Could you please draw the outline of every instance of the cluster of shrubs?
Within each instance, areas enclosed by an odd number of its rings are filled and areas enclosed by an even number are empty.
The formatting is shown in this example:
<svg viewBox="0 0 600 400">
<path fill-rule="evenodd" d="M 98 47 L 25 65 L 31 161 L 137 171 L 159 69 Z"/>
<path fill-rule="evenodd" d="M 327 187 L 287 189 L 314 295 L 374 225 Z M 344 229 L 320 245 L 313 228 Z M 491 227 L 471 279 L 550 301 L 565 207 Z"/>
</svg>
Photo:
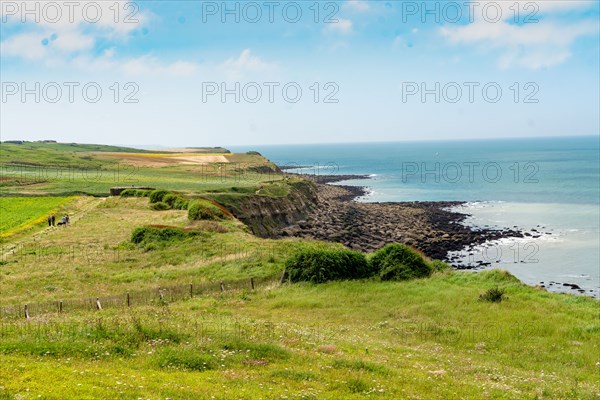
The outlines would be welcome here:
<svg viewBox="0 0 600 400">
<path fill-rule="evenodd" d="M 286 261 L 286 271 L 291 282 L 295 282 L 306 281 L 316 283 L 321 283 L 334 280 L 361 279 L 369 276 L 369 265 L 365 256 L 361 253 L 356 251 L 343 250 L 313 249 L 311 250 L 300 250 Z"/>
<path fill-rule="evenodd" d="M 168 209 L 184 210 L 188 208 L 189 202 L 181 195 L 165 190 L 151 190 L 131 189 L 127 189 L 121 192 L 121 197 L 148 197 L 150 200 L 150 207 L 154 210 L 170 210 Z"/>
<path fill-rule="evenodd" d="M 122 197 L 149 197 L 149 196 L 151 192 L 150 190 L 134 189 L 127 189 L 123 191 L 122 191 L 120 195 Z"/>
<path fill-rule="evenodd" d="M 189 201 L 182 196 L 178 194 L 164 190 L 154 190 L 149 195 L 151 207 L 153 210 L 157 210 L 159 211 L 172 209 L 179 210 L 183 210 L 188 209 Z"/>
<path fill-rule="evenodd" d="M 347 280 L 377 277 L 383 280 L 404 280 L 427 277 L 436 271 L 442 271 L 451 268 L 446 264 L 437 260 L 429 261 L 418 251 L 404 244 L 391 244 L 368 256 L 356 251 L 347 250 L 317 249 L 304 249 L 299 251 L 286 261 L 286 273 L 291 282 L 299 282 L 304 281 L 316 283 L 338 280 Z"/>
<path fill-rule="evenodd" d="M 188 219 L 192 221 L 197 220 L 221 220 L 226 218 L 227 216 L 223 209 L 222 209 L 213 203 L 207 200 L 200 199 L 190 202 L 188 210 Z"/>
<path fill-rule="evenodd" d="M 187 231 L 183 229 L 175 227 L 157 226 L 142 226 L 144 227 L 139 227 L 134 230 L 131 237 L 131 242 L 145 248 L 146 251 L 153 250 L 160 248 L 164 248 L 175 242 L 180 242 L 190 237 L 198 235 L 198 231 Z"/>
<path fill-rule="evenodd" d="M 153 191 L 134 189 L 126 189 L 121 194 L 122 197 L 148 197 L 150 201 L 150 208 L 157 211 L 170 210 L 188 210 L 188 217 L 190 221 L 201 220 L 221 220 L 227 218 L 226 211 L 208 200 L 201 199 L 195 200 L 188 200 L 181 195 L 167 190 L 151 190 Z"/>
</svg>

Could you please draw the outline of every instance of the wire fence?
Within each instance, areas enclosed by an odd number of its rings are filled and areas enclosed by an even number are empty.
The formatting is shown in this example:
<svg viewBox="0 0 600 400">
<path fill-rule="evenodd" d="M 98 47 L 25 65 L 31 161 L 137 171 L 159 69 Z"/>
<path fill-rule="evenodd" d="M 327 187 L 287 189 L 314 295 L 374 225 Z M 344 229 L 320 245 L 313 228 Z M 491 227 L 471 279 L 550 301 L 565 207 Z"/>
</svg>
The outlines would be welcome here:
<svg viewBox="0 0 600 400">
<path fill-rule="evenodd" d="M 166 286 L 150 289 L 129 292 L 117 295 L 105 296 L 93 298 L 71 299 L 0 307 L 0 320 L 17 319 L 27 319 L 46 314 L 80 311 L 97 311 L 110 308 L 125 308 L 146 305 L 162 305 L 172 302 L 215 293 L 239 290 L 252 290 L 267 286 L 281 281 L 281 274 L 266 277 L 196 283 L 182 285 Z"/>
</svg>

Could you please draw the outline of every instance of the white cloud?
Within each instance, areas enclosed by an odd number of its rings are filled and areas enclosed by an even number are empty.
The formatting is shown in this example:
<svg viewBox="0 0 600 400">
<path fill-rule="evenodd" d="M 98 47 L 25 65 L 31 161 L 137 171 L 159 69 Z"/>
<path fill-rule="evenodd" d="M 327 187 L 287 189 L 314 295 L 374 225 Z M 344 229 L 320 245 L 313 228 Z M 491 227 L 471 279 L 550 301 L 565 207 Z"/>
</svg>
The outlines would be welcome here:
<svg viewBox="0 0 600 400">
<path fill-rule="evenodd" d="M 118 58 L 115 49 L 111 48 L 106 50 L 101 56 L 97 57 L 82 56 L 74 58 L 71 63 L 72 66 L 80 70 L 85 71 L 103 72 L 108 71 L 112 74 L 119 73 L 135 77 L 161 76 L 184 77 L 194 76 L 200 68 L 200 64 L 180 60 L 172 62 L 163 62 L 156 57 L 151 55 L 147 55 L 133 58 Z"/>
<path fill-rule="evenodd" d="M 338 22 L 334 23 L 327 24 L 326 28 L 325 28 L 327 31 L 345 34 L 347 34 L 351 33 L 353 25 L 353 21 L 346 19 L 338 18 Z"/>
<path fill-rule="evenodd" d="M 48 53 L 47 48 L 42 45 L 42 42 L 44 35 L 33 33 L 24 33 L 22 34 L 12 36 L 2 41 L 0 48 L 2 57 L 21 57 L 30 60 L 38 60 L 46 57 Z"/>
<path fill-rule="evenodd" d="M 0 8 L 0 17 L 3 24 L 10 24 L 33 25 L 58 31 L 71 30 L 82 26 L 98 30 L 103 29 L 110 32 L 124 35 L 147 23 L 153 15 L 146 10 L 141 10 L 137 4 L 128 0 L 99 1 L 95 0 L 85 0 L 74 2 L 63 2 L 52 0 L 37 0 L 33 2 L 4 2 Z"/>
<path fill-rule="evenodd" d="M 348 10 L 359 12 L 363 12 L 367 11 L 371 8 L 366 0 L 348 0 L 344 3 L 343 7 Z"/>
<path fill-rule="evenodd" d="M 558 65 L 568 60 L 571 54 L 570 47 L 578 38 L 598 33 L 598 24 L 590 21 L 581 21 L 577 22 L 565 21 L 558 22 L 556 14 L 568 10 L 586 8 L 593 3 L 584 1 L 543 1 L 534 3 L 526 1 L 518 1 L 521 10 L 520 20 L 535 10 L 531 8 L 525 12 L 525 4 L 532 4 L 539 7 L 539 11 L 532 15 L 539 22 L 516 25 L 512 23 L 515 17 L 514 8 L 514 2 L 493 2 L 501 5 L 503 19 L 495 23 L 487 21 L 483 18 L 481 11 L 487 2 L 481 2 L 481 8 L 474 13 L 474 22 L 467 25 L 447 25 L 439 30 L 440 34 L 452 44 L 458 45 L 462 44 L 479 46 L 485 50 L 493 49 L 500 52 L 498 64 L 501 68 L 520 67 L 536 69 Z M 548 16 L 555 12 L 554 18 Z"/>
<path fill-rule="evenodd" d="M 14 33 L 5 35 L 0 44 L 2 56 L 43 61 L 47 64 L 53 65 L 77 56 L 82 52 L 92 52 L 96 43 L 102 40 L 126 41 L 131 33 L 140 28 L 154 17 L 151 13 L 138 9 L 136 3 L 130 3 L 126 0 L 108 1 L 59 2 L 47 0 L 37 0 L 33 2 L 2 2 L 0 9 L 0 16 L 3 26 L 7 31 L 18 26 Z"/>
<path fill-rule="evenodd" d="M 252 72 L 254 73 L 267 71 L 275 68 L 275 65 L 263 61 L 258 57 L 253 55 L 250 49 L 244 49 L 239 56 L 230 58 L 223 63 L 220 67 L 230 79 L 238 79 L 247 73 Z"/>
<path fill-rule="evenodd" d="M 33 10 L 38 15 L 24 14 L 23 2 L 12 2 L 17 8 L 3 4 L 0 8 L 0 17 L 7 28 L 21 25 L 15 34 L 6 35 L 0 42 L 1 57 L 10 57 L 39 62 L 46 66 L 57 67 L 71 67 L 83 71 L 102 71 L 119 72 L 131 75 L 153 75 L 190 76 L 196 72 L 198 65 L 187 61 L 164 62 L 151 55 L 132 58 L 118 58 L 115 47 L 104 50 L 101 54 L 97 54 L 96 45 L 99 41 L 122 43 L 126 43 L 132 32 L 141 28 L 155 17 L 150 12 L 139 10 L 137 4 L 125 0 L 72 2 L 72 8 L 61 2 L 44 0 L 28 3 L 27 11 Z M 40 21 L 36 23 L 36 15 Z"/>
</svg>

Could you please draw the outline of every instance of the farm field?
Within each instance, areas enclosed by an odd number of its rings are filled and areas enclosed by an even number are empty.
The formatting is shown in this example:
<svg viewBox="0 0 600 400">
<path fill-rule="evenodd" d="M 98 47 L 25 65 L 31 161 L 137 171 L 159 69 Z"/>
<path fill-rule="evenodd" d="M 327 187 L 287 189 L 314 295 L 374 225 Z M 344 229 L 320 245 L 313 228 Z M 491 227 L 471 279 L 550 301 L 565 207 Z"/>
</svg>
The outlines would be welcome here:
<svg viewBox="0 0 600 400">
<path fill-rule="evenodd" d="M 65 204 L 74 199 L 67 197 L 0 197 L 0 209 L 1 213 L 0 224 L 0 237 L 5 238 L 19 231 L 38 225 L 45 224 L 48 215 L 52 212 L 58 212 Z"/>
<path fill-rule="evenodd" d="M 2 144 L 0 195 L 11 195 L 36 196 L 45 195 L 58 196 L 81 195 L 108 196 L 111 187 L 122 186 L 147 186 L 188 192 L 213 191 L 234 186 L 243 187 L 253 187 L 262 182 L 274 182 L 283 179 L 282 174 L 278 172 L 273 164 L 259 155 L 220 153 L 178 153 L 152 152 L 108 146 L 51 144 L 32 143 L 20 145 L 12 144 Z"/>
</svg>

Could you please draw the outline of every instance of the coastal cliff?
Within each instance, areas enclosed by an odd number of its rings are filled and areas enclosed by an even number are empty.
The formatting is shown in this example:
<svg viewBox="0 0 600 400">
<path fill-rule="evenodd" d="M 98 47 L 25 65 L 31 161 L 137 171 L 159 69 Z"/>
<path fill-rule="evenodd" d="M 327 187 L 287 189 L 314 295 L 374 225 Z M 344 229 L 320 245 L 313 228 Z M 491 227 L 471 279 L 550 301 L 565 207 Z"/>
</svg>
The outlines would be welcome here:
<svg viewBox="0 0 600 400">
<path fill-rule="evenodd" d="M 447 261 L 458 269 L 484 267 L 490 263 L 478 263 L 474 265 L 465 265 L 456 256 L 448 257 L 449 253 L 463 250 L 471 246 L 506 237 L 523 237 L 523 232 L 509 229 L 473 229 L 460 223 L 468 216 L 448 209 L 463 203 L 459 202 L 414 202 L 392 203 L 357 203 L 355 199 L 365 195 L 365 188 L 333 185 L 336 181 L 352 179 L 352 176 L 310 178 L 293 176 L 278 185 L 277 193 L 273 195 L 273 185 L 267 185 L 253 193 L 240 194 L 236 193 L 222 194 L 215 198 L 256 235 L 265 238 L 293 237 L 338 242 L 349 248 L 366 252 L 375 251 L 390 243 L 404 243 L 412 246 L 423 252 L 429 257 Z"/>
<path fill-rule="evenodd" d="M 240 195 L 236 194 L 220 195 L 214 199 L 220 203 L 239 220 L 243 222 L 255 235 L 265 238 L 276 238 L 284 228 L 294 225 L 300 221 L 307 219 L 316 209 L 318 205 L 317 187 L 313 182 L 302 180 L 288 182 L 284 193 L 276 195 L 265 194 L 259 189 L 253 194 Z"/>
</svg>

